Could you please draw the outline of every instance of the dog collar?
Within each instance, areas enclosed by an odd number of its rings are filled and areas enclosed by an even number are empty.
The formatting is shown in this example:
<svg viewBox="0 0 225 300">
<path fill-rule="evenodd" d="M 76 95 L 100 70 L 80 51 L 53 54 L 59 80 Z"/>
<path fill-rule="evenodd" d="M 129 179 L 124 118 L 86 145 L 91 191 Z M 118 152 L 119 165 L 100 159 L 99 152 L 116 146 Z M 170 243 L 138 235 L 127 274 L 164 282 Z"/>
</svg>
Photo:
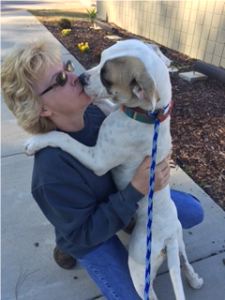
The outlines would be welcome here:
<svg viewBox="0 0 225 300">
<path fill-rule="evenodd" d="M 173 101 L 171 99 L 171 102 L 166 106 L 161 109 L 157 110 L 153 113 L 149 112 L 151 111 L 146 111 L 138 107 L 134 108 L 132 108 L 124 106 L 121 107 L 123 112 L 128 116 L 134 120 L 144 123 L 149 124 L 154 124 L 157 119 L 161 122 L 163 122 L 171 113 L 173 105 Z M 168 110 L 165 114 L 165 112 L 168 108 Z"/>
</svg>

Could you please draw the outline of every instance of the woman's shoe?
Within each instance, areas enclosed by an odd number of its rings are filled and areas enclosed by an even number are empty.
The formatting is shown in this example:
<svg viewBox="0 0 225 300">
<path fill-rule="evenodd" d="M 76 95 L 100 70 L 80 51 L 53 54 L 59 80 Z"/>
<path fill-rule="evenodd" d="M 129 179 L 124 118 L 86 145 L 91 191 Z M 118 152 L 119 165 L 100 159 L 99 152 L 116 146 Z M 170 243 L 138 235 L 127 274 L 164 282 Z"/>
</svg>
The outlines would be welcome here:
<svg viewBox="0 0 225 300">
<path fill-rule="evenodd" d="M 65 269 L 69 269 L 73 268 L 76 264 L 76 259 L 73 258 L 70 254 L 62 252 L 56 244 L 56 247 L 54 249 L 53 256 L 55 261 L 61 268 Z"/>
</svg>

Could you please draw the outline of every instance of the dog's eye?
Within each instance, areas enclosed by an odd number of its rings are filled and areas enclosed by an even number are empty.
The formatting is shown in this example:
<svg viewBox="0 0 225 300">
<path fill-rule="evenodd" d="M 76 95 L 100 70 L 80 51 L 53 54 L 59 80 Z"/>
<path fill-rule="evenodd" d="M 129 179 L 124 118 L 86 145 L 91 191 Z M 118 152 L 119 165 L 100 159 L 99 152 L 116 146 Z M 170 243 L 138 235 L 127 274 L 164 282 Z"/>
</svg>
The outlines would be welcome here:
<svg viewBox="0 0 225 300">
<path fill-rule="evenodd" d="M 109 88 L 113 85 L 112 84 L 107 78 L 106 80 L 107 75 L 107 71 L 106 70 L 105 65 L 104 65 L 101 70 L 100 75 L 100 76 L 102 83 L 105 87 L 106 88 L 108 89 Z"/>
<path fill-rule="evenodd" d="M 136 84 L 137 83 L 135 79 L 132 79 L 130 82 L 130 87 L 134 87 Z"/>
<path fill-rule="evenodd" d="M 104 85 L 108 87 L 111 86 L 111 82 L 106 79 L 103 77 L 101 78 L 103 85 Z"/>
</svg>

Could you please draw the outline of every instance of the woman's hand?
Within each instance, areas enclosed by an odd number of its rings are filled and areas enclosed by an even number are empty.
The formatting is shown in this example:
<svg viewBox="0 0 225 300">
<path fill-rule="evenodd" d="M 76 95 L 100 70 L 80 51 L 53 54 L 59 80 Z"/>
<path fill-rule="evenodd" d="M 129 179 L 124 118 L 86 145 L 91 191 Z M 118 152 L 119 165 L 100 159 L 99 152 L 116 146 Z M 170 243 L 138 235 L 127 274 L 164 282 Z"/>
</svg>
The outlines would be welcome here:
<svg viewBox="0 0 225 300">
<path fill-rule="evenodd" d="M 149 170 L 149 168 L 151 160 L 151 157 L 149 156 L 144 159 L 144 160 L 135 173 L 132 181 L 131 182 L 131 183 L 136 190 L 138 190 L 141 194 L 146 195 L 148 194 L 149 190 L 150 168 Z"/>
<path fill-rule="evenodd" d="M 146 196 L 149 192 L 150 168 L 151 158 L 152 157 L 148 156 L 144 160 L 135 173 L 133 179 L 131 183 L 134 187 L 136 189 L 141 193 Z M 166 186 L 168 184 L 170 176 L 170 171 L 169 162 L 171 155 L 172 152 L 170 151 L 167 157 L 161 162 L 157 165 L 156 164 L 155 175 L 155 186 L 154 190 L 156 191 L 160 190 Z"/>
</svg>

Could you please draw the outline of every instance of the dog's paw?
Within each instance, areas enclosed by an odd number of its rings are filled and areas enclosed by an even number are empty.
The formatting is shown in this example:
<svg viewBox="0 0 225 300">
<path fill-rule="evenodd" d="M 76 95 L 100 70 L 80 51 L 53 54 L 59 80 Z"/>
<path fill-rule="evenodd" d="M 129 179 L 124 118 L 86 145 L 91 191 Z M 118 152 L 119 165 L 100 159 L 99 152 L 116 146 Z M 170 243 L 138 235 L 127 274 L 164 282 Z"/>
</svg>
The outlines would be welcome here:
<svg viewBox="0 0 225 300">
<path fill-rule="evenodd" d="M 199 289 L 203 286 L 204 282 L 204 281 L 201 277 L 200 278 L 198 274 L 195 274 L 195 278 L 190 279 L 192 280 L 189 279 L 188 281 L 191 287 L 195 289 Z"/>
<path fill-rule="evenodd" d="M 46 147 L 48 145 L 46 144 L 45 144 L 43 139 L 42 136 L 44 135 L 36 135 L 27 140 L 27 141 L 24 145 L 24 151 L 28 156 L 32 156 L 33 155 L 38 151 L 41 149 Z"/>
</svg>

